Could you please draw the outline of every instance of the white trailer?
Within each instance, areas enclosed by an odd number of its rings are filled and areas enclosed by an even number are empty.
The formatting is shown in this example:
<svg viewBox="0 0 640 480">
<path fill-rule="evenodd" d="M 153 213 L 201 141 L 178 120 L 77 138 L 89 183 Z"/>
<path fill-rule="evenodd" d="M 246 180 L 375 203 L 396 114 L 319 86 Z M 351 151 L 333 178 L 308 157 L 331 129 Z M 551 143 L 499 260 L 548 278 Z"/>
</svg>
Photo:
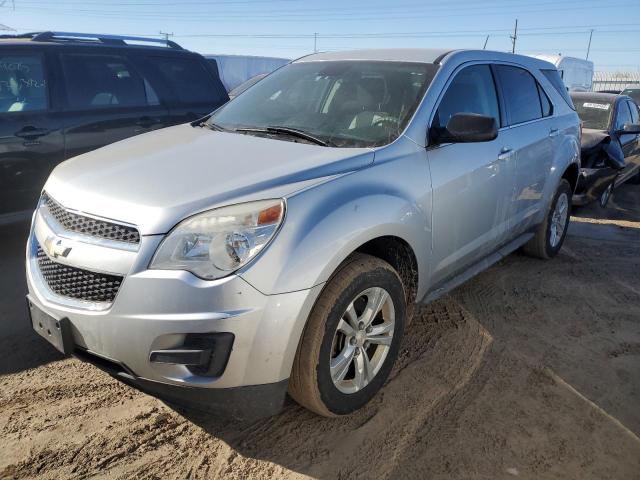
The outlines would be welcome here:
<svg viewBox="0 0 640 480">
<path fill-rule="evenodd" d="M 289 59 L 273 57 L 250 56 L 217 54 L 208 54 L 204 57 L 211 61 L 215 61 L 218 70 L 219 76 L 228 92 L 256 75 L 270 73 L 274 70 L 290 62 Z"/>
<path fill-rule="evenodd" d="M 532 55 L 536 58 L 547 61 L 555 65 L 565 85 L 569 91 L 591 91 L 593 82 L 594 68 L 593 62 L 583 59 L 559 55 Z"/>
</svg>

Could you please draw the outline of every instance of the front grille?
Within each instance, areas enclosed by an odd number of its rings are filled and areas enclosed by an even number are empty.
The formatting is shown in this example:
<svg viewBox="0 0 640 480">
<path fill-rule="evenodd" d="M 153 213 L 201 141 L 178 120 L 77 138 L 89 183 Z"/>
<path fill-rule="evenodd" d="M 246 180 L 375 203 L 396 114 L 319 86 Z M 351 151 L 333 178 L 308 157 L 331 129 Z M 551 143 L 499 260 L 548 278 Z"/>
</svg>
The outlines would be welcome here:
<svg viewBox="0 0 640 480">
<path fill-rule="evenodd" d="M 92 218 L 71 212 L 67 210 L 56 202 L 45 193 L 43 193 L 43 202 L 49 212 L 63 228 L 69 231 L 105 239 L 135 244 L 140 243 L 140 235 L 136 228 L 109 222 Z"/>
<path fill-rule="evenodd" d="M 58 263 L 49 258 L 39 244 L 37 250 L 37 261 L 41 274 L 51 291 L 59 295 L 76 299 L 94 302 L 113 302 L 123 280 L 121 276 L 98 273 Z"/>
</svg>

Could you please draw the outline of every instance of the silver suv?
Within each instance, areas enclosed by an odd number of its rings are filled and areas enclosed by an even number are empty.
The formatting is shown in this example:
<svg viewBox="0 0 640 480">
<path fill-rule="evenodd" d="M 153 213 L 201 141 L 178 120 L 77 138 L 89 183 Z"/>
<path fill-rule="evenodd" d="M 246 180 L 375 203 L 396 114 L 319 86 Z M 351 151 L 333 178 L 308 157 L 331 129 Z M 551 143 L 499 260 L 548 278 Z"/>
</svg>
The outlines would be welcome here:
<svg viewBox="0 0 640 480">
<path fill-rule="evenodd" d="M 347 414 L 365 405 L 383 385 L 399 352 L 409 302 L 430 302 L 519 247 L 540 258 L 554 257 L 564 242 L 579 165 L 579 120 L 553 65 L 533 58 L 489 51 L 369 50 L 309 55 L 277 70 L 205 119 L 132 138 L 64 162 L 49 176 L 34 218 L 27 249 L 28 300 L 34 329 L 65 353 L 90 361 L 131 385 L 173 403 L 239 417 L 269 415 L 280 410 L 287 392 L 300 404 L 323 416 Z"/>
</svg>

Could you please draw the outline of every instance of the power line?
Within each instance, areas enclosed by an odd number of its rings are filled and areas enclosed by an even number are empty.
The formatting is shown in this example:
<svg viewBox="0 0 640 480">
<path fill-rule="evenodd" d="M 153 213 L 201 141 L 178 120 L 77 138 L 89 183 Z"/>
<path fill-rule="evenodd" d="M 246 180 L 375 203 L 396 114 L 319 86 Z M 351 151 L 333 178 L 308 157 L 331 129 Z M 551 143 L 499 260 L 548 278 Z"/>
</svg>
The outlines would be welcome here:
<svg viewBox="0 0 640 480">
<path fill-rule="evenodd" d="M 235 12 L 231 13 L 215 12 L 202 13 L 184 12 L 127 12 L 128 15 L 141 19 L 157 19 L 170 18 L 174 21 L 186 22 L 191 21 L 201 21 L 209 17 L 213 19 L 241 19 L 245 21 L 270 19 L 277 23 L 293 21 L 300 22 L 337 21 L 341 20 L 352 21 L 352 17 L 344 15 L 342 11 L 337 12 L 333 10 L 326 14 L 309 16 L 308 12 L 303 11 L 293 12 L 289 9 L 285 12 L 277 12 L 272 9 L 268 12 Z M 463 12 L 448 15 L 421 14 L 414 12 L 387 14 L 377 14 L 373 12 L 358 15 L 359 20 L 397 19 L 420 18 L 438 18 L 486 15 L 498 15 L 502 16 L 517 13 L 530 13 L 554 11 L 574 10 L 565 3 L 559 8 L 551 8 L 528 10 L 520 8 L 513 11 L 513 6 L 496 9 L 487 7 L 466 7 Z M 80 16 L 91 16 L 107 18 L 116 16 L 121 19 L 122 11 L 87 9 L 71 9 L 71 10 L 34 7 L 21 7 L 25 9 L 44 11 L 54 14 Z M 557 5 L 557 2 L 541 2 L 535 6 L 550 5 Z M 617 4 L 611 4 L 607 8 L 623 7 L 629 5 Z M 472 11 L 479 8 L 479 12 Z"/>
</svg>

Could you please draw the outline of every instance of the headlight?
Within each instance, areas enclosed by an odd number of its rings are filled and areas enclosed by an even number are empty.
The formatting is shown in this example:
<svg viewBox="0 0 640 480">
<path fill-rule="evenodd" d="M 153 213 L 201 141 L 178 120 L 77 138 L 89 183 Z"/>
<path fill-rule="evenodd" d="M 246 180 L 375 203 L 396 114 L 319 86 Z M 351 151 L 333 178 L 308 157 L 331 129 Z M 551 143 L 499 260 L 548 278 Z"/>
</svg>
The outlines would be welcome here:
<svg viewBox="0 0 640 480">
<path fill-rule="evenodd" d="M 212 210 L 191 217 L 178 224 L 161 243 L 150 264 L 151 269 L 187 270 L 204 279 L 214 279 L 223 277 L 246 264 L 266 246 L 274 236 L 284 217 L 284 202 L 280 199 L 245 203 Z"/>
</svg>

